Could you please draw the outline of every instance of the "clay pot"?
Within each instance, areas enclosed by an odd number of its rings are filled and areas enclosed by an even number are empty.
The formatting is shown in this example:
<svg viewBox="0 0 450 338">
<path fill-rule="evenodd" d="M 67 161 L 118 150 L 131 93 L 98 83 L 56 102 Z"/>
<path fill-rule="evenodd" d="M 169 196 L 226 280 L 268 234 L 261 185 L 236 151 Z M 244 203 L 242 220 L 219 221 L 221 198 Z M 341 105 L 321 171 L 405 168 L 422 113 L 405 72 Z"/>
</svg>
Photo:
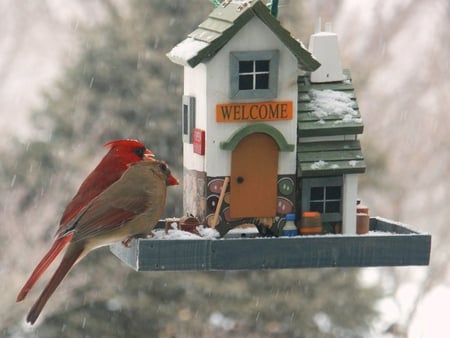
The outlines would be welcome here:
<svg viewBox="0 0 450 338">
<path fill-rule="evenodd" d="M 366 213 L 357 213 L 356 232 L 358 234 L 364 234 L 368 233 L 369 229 L 369 223 L 370 219 L 368 214 Z"/>
</svg>

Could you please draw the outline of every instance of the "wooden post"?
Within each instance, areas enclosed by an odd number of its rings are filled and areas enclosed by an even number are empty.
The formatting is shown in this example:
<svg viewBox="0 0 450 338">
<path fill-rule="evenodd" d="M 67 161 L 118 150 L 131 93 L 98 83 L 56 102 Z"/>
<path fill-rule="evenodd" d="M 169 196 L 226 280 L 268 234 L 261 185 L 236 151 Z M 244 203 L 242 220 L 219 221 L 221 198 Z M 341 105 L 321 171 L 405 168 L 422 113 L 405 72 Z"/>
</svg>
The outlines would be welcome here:
<svg viewBox="0 0 450 338">
<path fill-rule="evenodd" d="M 215 229 L 216 225 L 219 215 L 221 207 L 230 178 L 229 176 L 225 177 L 221 190 L 221 191 L 216 209 L 211 227 Z"/>
</svg>

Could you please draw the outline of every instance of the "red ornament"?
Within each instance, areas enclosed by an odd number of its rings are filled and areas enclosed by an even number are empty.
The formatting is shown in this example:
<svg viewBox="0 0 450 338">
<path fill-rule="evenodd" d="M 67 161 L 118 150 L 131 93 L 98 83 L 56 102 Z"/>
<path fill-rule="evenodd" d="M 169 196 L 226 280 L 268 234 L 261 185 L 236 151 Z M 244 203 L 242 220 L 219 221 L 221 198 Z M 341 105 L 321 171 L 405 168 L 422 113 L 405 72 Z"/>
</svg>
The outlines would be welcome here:
<svg viewBox="0 0 450 338">
<path fill-rule="evenodd" d="M 205 155 L 205 131 L 194 127 L 193 132 L 193 147 L 194 153 L 201 155 Z"/>
</svg>

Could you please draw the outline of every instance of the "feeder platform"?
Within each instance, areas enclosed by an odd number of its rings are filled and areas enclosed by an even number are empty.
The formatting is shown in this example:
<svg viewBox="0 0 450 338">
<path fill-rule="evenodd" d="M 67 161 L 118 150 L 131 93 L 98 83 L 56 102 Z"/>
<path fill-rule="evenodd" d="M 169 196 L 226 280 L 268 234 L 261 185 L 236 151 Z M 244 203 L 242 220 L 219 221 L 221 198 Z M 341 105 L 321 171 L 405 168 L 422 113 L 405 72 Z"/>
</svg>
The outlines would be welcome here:
<svg viewBox="0 0 450 338">
<path fill-rule="evenodd" d="M 363 235 L 352 235 L 330 234 L 307 236 L 283 237 L 256 237 L 250 238 L 247 234 L 228 236 L 218 239 L 152 239 L 133 239 L 128 248 L 119 243 L 110 246 L 111 252 L 128 265 L 137 271 L 164 271 L 199 270 L 203 271 L 224 270 L 296 269 L 301 268 L 399 266 L 418 265 L 428 265 L 430 257 L 431 235 L 416 232 L 404 225 L 377 217 L 370 219 L 370 232 Z"/>
</svg>

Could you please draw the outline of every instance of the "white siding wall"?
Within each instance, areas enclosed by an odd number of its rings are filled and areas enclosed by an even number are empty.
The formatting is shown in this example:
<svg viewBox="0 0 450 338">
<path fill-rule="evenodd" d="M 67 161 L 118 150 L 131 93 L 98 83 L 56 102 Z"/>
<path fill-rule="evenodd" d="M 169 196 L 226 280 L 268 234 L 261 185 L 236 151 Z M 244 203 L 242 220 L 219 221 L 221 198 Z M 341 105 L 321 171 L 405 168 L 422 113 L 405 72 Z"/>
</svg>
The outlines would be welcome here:
<svg viewBox="0 0 450 338">
<path fill-rule="evenodd" d="M 344 175 L 343 182 L 343 204 L 342 208 L 343 216 L 342 222 L 343 226 L 342 231 L 343 234 L 356 234 L 356 212 L 357 192 L 358 174 L 348 174 Z"/>
<path fill-rule="evenodd" d="M 206 102 L 205 98 L 206 88 L 206 66 L 202 63 L 193 68 L 189 67 L 184 67 L 184 95 L 194 96 L 196 100 L 196 116 L 195 123 L 196 127 L 201 129 L 206 130 Z M 188 169 L 200 171 L 205 171 L 205 156 L 198 155 L 193 152 L 193 145 L 188 143 L 183 143 L 183 154 L 184 166 Z"/>
<path fill-rule="evenodd" d="M 209 176 L 223 176 L 230 175 L 230 167 L 231 151 L 220 150 L 220 142 L 226 141 L 235 131 L 249 124 L 248 123 L 234 122 L 216 123 L 215 118 L 216 103 L 234 102 L 229 97 L 229 52 L 237 51 L 280 50 L 279 67 L 278 97 L 273 101 L 292 101 L 294 114 L 292 121 L 254 122 L 255 123 L 267 123 L 278 129 L 290 144 L 296 144 L 297 106 L 297 60 L 292 54 L 259 18 L 255 17 L 236 34 L 219 52 L 215 57 L 206 63 L 207 73 L 206 83 L 207 87 L 206 102 L 207 127 L 206 136 L 206 171 Z M 280 152 L 279 165 L 279 174 L 292 174 L 296 172 L 296 151 L 292 152 Z M 236 102 L 255 102 L 265 100 L 239 100 Z M 201 101 L 200 96 L 196 100 Z"/>
</svg>

